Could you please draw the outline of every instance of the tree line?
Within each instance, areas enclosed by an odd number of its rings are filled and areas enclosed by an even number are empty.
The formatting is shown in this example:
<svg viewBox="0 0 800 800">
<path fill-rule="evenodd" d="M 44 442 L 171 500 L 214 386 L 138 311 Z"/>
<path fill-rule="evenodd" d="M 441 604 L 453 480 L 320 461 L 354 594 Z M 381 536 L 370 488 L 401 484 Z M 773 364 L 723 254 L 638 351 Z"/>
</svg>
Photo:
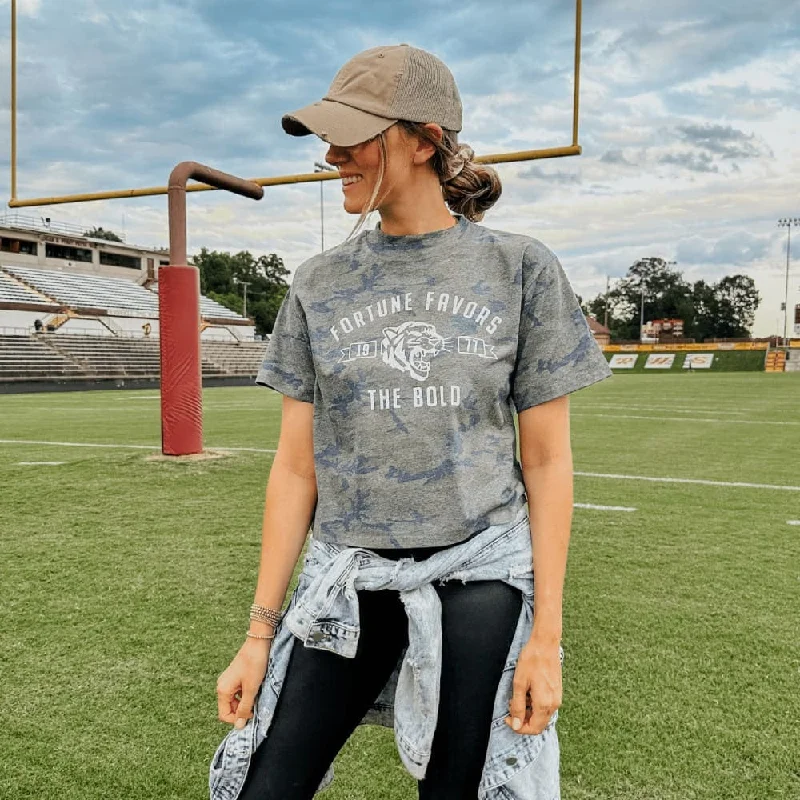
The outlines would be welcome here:
<svg viewBox="0 0 800 800">
<path fill-rule="evenodd" d="M 742 338 L 750 336 L 760 296 L 751 277 L 742 274 L 728 275 L 713 284 L 701 279 L 692 283 L 686 280 L 673 263 L 660 258 L 645 258 L 635 262 L 607 293 L 602 293 L 581 305 L 584 311 L 605 324 L 607 310 L 612 340 L 639 340 L 642 289 L 644 289 L 644 322 L 656 319 L 682 319 L 684 323 L 683 335 L 699 342 L 713 338 Z M 263 335 L 271 332 L 280 305 L 288 289 L 286 278 L 290 272 L 275 253 L 256 257 L 246 250 L 233 254 L 203 248 L 192 260 L 199 269 L 202 293 L 237 313 L 243 313 L 244 286 L 247 282 L 247 315 L 254 320 L 257 333 Z"/>
<path fill-rule="evenodd" d="M 699 280 L 692 283 L 685 280 L 681 272 L 672 268 L 674 263 L 660 258 L 646 258 L 636 261 L 610 291 L 601 294 L 582 305 L 584 311 L 604 323 L 607 311 L 612 340 L 638 340 L 640 335 L 640 322 L 642 295 L 644 289 L 644 322 L 659 319 L 683 319 L 683 336 L 700 342 L 713 338 L 745 338 L 750 336 L 761 297 L 751 276 L 739 274 L 725 276 L 715 283 Z"/>
</svg>

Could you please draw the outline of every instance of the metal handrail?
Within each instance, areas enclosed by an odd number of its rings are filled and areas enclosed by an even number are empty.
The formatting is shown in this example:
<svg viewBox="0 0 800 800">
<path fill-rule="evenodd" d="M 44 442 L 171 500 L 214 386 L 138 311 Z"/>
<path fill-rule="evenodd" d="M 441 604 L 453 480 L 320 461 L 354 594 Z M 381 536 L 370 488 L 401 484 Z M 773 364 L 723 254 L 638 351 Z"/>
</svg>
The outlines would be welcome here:
<svg viewBox="0 0 800 800">
<path fill-rule="evenodd" d="M 18 212 L 6 212 L 0 216 L 0 225 L 28 230 L 32 230 L 85 238 L 92 238 L 87 236 L 87 231 L 92 229 L 88 226 L 80 226 L 69 223 L 56 221 L 52 219 L 19 214 Z M 116 244 L 125 243 L 125 235 L 117 234 L 123 241 Z M 115 242 L 107 240 L 112 246 Z"/>
</svg>

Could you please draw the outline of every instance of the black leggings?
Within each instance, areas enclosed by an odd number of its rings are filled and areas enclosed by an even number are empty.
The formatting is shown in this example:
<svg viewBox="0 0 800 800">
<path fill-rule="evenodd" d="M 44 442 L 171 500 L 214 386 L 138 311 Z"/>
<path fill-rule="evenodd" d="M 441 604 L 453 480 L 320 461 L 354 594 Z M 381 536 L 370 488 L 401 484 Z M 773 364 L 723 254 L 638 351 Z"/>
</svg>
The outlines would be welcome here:
<svg viewBox="0 0 800 800">
<path fill-rule="evenodd" d="M 361 631 L 356 655 L 352 660 L 324 650 L 307 648 L 295 638 L 286 675 L 267 737 L 254 752 L 239 800 L 311 800 L 326 771 L 385 684 L 408 641 L 408 619 L 396 590 L 358 591 Z M 443 655 L 438 720 L 426 777 L 417 783 L 419 800 L 475 800 L 486 754 L 495 695 L 520 614 L 522 597 L 517 589 L 500 580 L 466 582 L 456 580 L 434 585 L 442 604 Z M 410 555 L 420 561 L 437 549 L 428 547 L 399 550 L 373 550 L 391 559 Z M 381 764 L 371 765 L 379 773 Z"/>
</svg>

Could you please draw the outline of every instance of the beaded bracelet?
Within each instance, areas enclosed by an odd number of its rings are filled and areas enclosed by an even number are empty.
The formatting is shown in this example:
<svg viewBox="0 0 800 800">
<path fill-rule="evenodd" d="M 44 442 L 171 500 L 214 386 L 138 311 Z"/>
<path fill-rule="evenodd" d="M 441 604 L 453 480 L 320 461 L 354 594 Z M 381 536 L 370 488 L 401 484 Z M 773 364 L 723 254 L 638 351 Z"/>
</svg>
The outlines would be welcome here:
<svg viewBox="0 0 800 800">
<path fill-rule="evenodd" d="M 278 610 L 272 609 L 253 603 L 250 608 L 250 619 L 261 621 L 271 624 L 275 627 L 279 624 L 282 618 L 282 613 Z"/>
<path fill-rule="evenodd" d="M 261 635 L 253 633 L 249 631 L 246 631 L 246 636 L 257 639 L 268 640 L 274 639 L 276 635 L 274 632 L 272 635 Z"/>
</svg>

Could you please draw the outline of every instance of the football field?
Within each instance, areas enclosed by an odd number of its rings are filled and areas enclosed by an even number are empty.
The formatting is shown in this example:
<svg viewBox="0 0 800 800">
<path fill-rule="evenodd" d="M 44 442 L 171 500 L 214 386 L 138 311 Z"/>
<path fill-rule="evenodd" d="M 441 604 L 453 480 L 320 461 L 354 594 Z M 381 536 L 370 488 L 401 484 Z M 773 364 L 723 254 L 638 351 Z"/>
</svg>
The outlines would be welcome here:
<svg viewBox="0 0 800 800">
<path fill-rule="evenodd" d="M 619 375 L 571 396 L 575 502 L 564 611 L 564 701 L 558 725 L 562 747 L 562 800 L 719 800 L 731 798 L 800 798 L 800 373 Z M 152 458 L 160 444 L 159 397 L 155 391 L 108 391 L 0 396 L 0 665 L 3 699 L 0 709 L 0 799 L 153 800 L 207 798 L 208 761 L 230 727 L 217 720 L 216 681 L 243 642 L 257 574 L 264 491 L 279 432 L 281 396 L 262 387 L 208 389 L 204 392 L 205 444 L 228 453 L 220 459 L 177 463 Z M 326 800 L 414 800 L 417 787 L 398 759 L 391 729 L 362 726 L 339 754 Z"/>
</svg>

